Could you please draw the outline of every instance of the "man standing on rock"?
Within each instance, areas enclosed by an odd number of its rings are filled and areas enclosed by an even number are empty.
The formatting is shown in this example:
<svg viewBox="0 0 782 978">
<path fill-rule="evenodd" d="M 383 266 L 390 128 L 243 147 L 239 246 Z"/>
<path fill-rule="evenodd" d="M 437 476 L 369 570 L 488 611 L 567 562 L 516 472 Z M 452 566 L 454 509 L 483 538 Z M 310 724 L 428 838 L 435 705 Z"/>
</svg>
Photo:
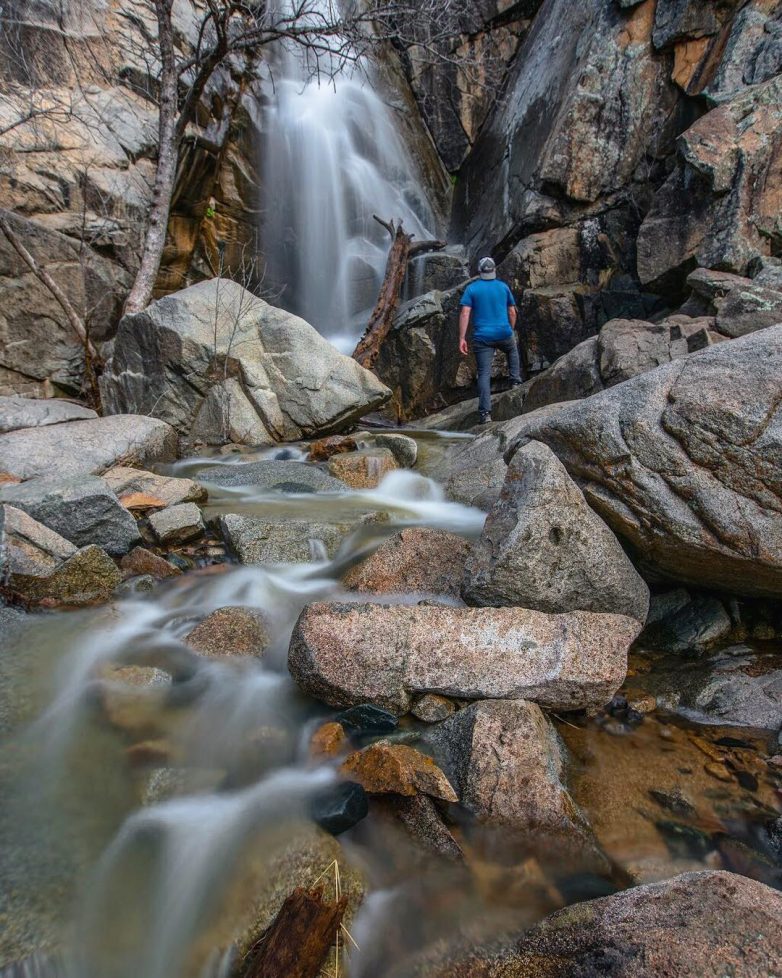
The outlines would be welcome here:
<svg viewBox="0 0 782 978">
<path fill-rule="evenodd" d="M 500 350 L 506 355 L 512 387 L 522 384 L 519 353 L 514 330 L 517 319 L 516 302 L 510 289 L 506 283 L 497 279 L 495 262 L 488 256 L 478 262 L 479 279 L 468 284 L 462 296 L 459 325 L 459 349 L 462 355 L 468 355 L 467 333 L 472 313 L 472 347 L 477 362 L 480 422 L 485 423 L 491 421 L 491 370 L 495 351 Z"/>
</svg>

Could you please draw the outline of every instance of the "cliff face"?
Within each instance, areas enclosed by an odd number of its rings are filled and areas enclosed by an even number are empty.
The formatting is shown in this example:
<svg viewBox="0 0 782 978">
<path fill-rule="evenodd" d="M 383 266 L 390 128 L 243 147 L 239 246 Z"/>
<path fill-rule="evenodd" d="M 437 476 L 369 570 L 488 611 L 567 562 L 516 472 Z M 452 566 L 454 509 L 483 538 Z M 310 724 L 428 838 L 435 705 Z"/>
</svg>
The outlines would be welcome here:
<svg viewBox="0 0 782 978">
<path fill-rule="evenodd" d="M 782 69 L 782 4 L 776 0 L 640 0 L 544 1 L 515 57 L 502 94 L 467 157 L 456 184 L 453 231 L 473 257 L 488 252 L 505 261 L 502 271 L 523 298 L 522 307 L 533 367 L 550 362 L 615 316 L 646 318 L 660 308 L 677 306 L 685 296 L 685 276 L 697 265 L 746 274 L 753 258 L 780 252 L 780 196 L 782 185 L 782 126 L 779 73 Z"/>
<path fill-rule="evenodd" d="M 39 264 L 44 265 L 63 288 L 96 341 L 108 339 L 115 330 L 121 307 L 138 264 L 144 220 L 151 200 L 157 133 L 154 38 L 157 30 L 150 7 L 143 3 L 67 0 L 51 4 L 15 0 L 14 29 L 4 30 L 0 52 L 0 207 L 15 211 L 14 227 Z M 210 275 L 217 269 L 216 235 L 227 241 L 227 259 L 253 239 L 256 206 L 253 132 L 255 79 L 250 63 L 237 62 L 218 72 L 202 100 L 196 122 L 187 133 L 158 292 L 182 287 L 194 268 Z M 0 393 L 16 391 L 38 395 L 79 391 L 83 354 L 61 307 L 0 234 L 0 288 L 5 298 L 0 309 Z M 176 46 L 185 54 L 194 48 L 197 26 L 194 6 L 184 0 L 175 5 Z"/>
</svg>

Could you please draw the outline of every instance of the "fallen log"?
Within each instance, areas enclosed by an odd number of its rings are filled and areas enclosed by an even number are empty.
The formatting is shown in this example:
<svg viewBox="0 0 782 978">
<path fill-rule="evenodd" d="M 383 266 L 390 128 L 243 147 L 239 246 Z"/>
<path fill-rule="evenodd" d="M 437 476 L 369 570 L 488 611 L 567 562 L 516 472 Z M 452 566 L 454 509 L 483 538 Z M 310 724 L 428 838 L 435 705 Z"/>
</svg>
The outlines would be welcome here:
<svg viewBox="0 0 782 978">
<path fill-rule="evenodd" d="M 395 228 L 393 222 L 387 222 L 374 215 L 374 219 L 389 231 L 392 241 L 387 261 L 384 277 L 375 306 L 370 317 L 368 325 L 353 354 L 353 358 L 366 369 L 373 369 L 380 351 L 381 346 L 391 328 L 398 305 L 402 287 L 410 258 L 428 251 L 439 250 L 445 247 L 445 242 L 437 240 L 429 240 L 413 243 L 414 235 L 405 233 L 401 219 Z"/>
<path fill-rule="evenodd" d="M 243 962 L 242 978 L 317 978 L 338 933 L 348 900 L 343 896 L 332 902 L 325 901 L 322 886 L 313 889 L 297 888 L 287 897 L 272 923 L 255 945 L 251 948 Z"/>
</svg>

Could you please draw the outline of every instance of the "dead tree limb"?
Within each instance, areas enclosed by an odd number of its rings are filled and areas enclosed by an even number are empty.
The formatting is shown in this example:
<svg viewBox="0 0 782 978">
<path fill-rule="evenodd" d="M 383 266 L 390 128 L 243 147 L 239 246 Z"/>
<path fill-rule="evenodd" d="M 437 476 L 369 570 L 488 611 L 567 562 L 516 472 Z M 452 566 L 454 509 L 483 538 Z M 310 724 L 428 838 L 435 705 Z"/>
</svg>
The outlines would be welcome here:
<svg viewBox="0 0 782 978">
<path fill-rule="evenodd" d="M 344 896 L 332 903 L 324 900 L 322 887 L 310 889 L 297 888 L 286 899 L 271 925 L 245 958 L 242 974 L 243 978 L 316 978 L 337 936 L 348 900 Z"/>
<path fill-rule="evenodd" d="M 392 241 L 379 294 L 367 327 L 353 354 L 353 358 L 366 369 L 373 369 L 379 355 L 381 345 L 390 331 L 399 302 L 402 287 L 411 255 L 444 247 L 446 243 L 438 241 L 424 241 L 413 244 L 413 235 L 405 233 L 401 219 L 395 228 L 393 222 L 387 222 L 373 214 L 374 219 L 388 231 Z"/>
<path fill-rule="evenodd" d="M 68 320 L 84 347 L 93 364 L 100 364 L 100 357 L 88 337 L 85 324 L 65 294 L 46 270 L 40 266 L 13 229 L 5 213 L 0 212 L 0 228 L 10 243 L 33 273 L 49 291 L 64 311 Z"/>
</svg>

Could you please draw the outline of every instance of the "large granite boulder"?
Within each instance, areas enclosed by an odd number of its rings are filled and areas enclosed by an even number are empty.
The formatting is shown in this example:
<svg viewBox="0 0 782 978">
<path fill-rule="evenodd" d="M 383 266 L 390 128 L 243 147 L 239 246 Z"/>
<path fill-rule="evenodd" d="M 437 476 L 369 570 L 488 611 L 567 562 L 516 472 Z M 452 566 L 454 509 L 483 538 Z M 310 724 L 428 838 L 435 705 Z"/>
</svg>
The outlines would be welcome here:
<svg viewBox="0 0 782 978">
<path fill-rule="evenodd" d="M 462 593 L 467 603 L 483 606 L 514 606 L 554 613 L 580 610 L 624 615 L 645 623 L 649 602 L 649 589 L 635 569 L 612 532 L 586 502 L 583 494 L 551 450 L 543 444 L 531 442 L 518 451 L 510 462 L 500 498 L 489 513 L 481 538 L 475 545 L 465 568 Z"/>
<path fill-rule="evenodd" d="M 402 714 L 410 708 L 414 696 L 430 692 L 467 699 L 530 699 L 553 709 L 570 710 L 607 703 L 625 677 L 627 649 L 640 630 L 639 622 L 624 616 L 579 612 L 557 615 L 515 608 L 461 608 L 433 605 L 354 604 L 336 602 L 311 604 L 302 612 L 291 639 L 288 664 L 292 676 L 304 691 L 336 707 L 369 702 Z"/>
<path fill-rule="evenodd" d="M 84 474 L 100 473 L 120 462 L 124 464 L 172 460 L 176 457 L 177 441 L 175 430 L 163 421 L 139 415 L 118 415 L 39 427 L 19 429 L 0 435 L 0 470 L 22 479 L 29 479 L 54 473 L 63 478 Z"/>
<path fill-rule="evenodd" d="M 587 501 L 619 535 L 636 547 L 651 564 L 672 578 L 747 595 L 782 595 L 782 515 L 780 453 L 782 426 L 778 406 L 782 397 L 782 324 L 699 352 L 564 408 L 548 417 L 517 418 L 518 434 L 505 457 L 510 458 L 530 439 L 545 443 L 554 451 L 583 491 Z"/>
<path fill-rule="evenodd" d="M 642 320 L 612 319 L 603 326 L 598 335 L 583 341 L 530 381 L 527 386 L 521 410 L 525 413 L 551 404 L 584 398 L 720 341 L 725 337 L 719 333 L 714 316 L 692 317 L 677 314 L 656 324 Z"/>
<path fill-rule="evenodd" d="M 111 555 L 123 555 L 141 540 L 136 521 L 101 478 L 88 476 L 80 476 L 63 479 L 57 475 L 27 481 L 18 485 L 0 487 L 0 502 L 19 508 L 78 547 L 95 543 Z"/>
<path fill-rule="evenodd" d="M 253 443 L 293 440 L 335 432 L 385 403 L 390 393 L 376 377 L 336 350 L 302 319 L 270 305 L 231 280 L 214 278 L 154 302 L 143 311 L 123 318 L 118 329 L 112 361 L 100 381 L 105 407 L 111 412 L 135 411 L 163 419 L 189 438 L 193 427 L 201 440 L 219 444 L 234 436 Z M 248 427 L 248 417 L 259 419 Z"/>
<path fill-rule="evenodd" d="M 521 700 L 484 700 L 459 711 L 426 732 L 425 743 L 432 751 L 456 790 L 461 804 L 482 823 L 535 834 L 537 843 L 541 843 L 544 836 L 577 837 L 570 840 L 573 845 L 583 844 L 586 824 L 563 783 L 566 752 L 554 729 L 538 705 Z"/>
<path fill-rule="evenodd" d="M 782 894 L 753 879 L 720 870 L 689 873 L 562 909 L 520 935 L 477 946 L 465 945 L 444 951 L 441 946 L 392 972 L 395 978 L 526 978 L 533 975 L 548 978 L 594 978 L 601 974 L 613 978 L 660 978 L 665 975 L 687 978 L 729 975 L 733 978 L 768 978 L 782 969 Z"/>
</svg>

